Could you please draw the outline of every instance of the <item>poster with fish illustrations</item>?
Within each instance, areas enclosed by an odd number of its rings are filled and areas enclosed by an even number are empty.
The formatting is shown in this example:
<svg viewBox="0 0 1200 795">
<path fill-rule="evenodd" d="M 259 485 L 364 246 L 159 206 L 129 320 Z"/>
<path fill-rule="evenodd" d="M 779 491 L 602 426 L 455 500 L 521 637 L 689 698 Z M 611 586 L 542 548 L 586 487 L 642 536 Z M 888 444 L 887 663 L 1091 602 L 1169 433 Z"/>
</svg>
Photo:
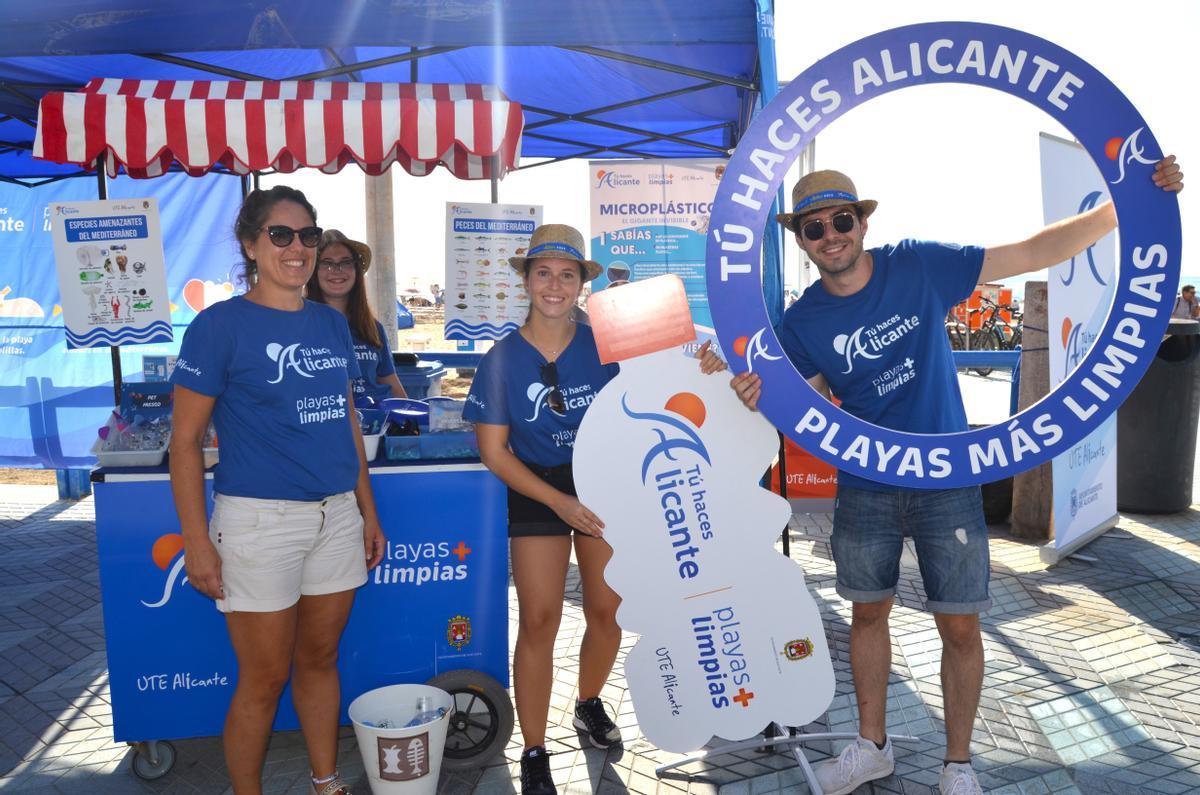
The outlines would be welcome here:
<svg viewBox="0 0 1200 795">
<path fill-rule="evenodd" d="M 476 203 L 448 203 L 446 211 L 445 338 L 456 340 L 493 340 L 502 338 L 524 322 L 528 309 L 528 299 L 521 276 L 509 266 L 509 257 L 524 255 L 534 228 L 542 222 L 542 206 Z"/>
<path fill-rule="evenodd" d="M 50 206 L 51 230 L 68 348 L 73 349 L 173 341 L 162 240 L 157 201 L 150 198 L 55 203 Z"/>
</svg>

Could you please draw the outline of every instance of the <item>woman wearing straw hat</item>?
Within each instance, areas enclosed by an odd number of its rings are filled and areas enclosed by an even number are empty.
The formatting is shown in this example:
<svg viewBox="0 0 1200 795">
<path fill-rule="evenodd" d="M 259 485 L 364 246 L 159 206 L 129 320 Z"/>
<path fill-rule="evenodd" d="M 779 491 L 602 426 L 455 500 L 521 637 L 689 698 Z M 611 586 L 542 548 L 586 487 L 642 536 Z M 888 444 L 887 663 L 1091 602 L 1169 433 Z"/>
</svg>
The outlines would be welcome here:
<svg viewBox="0 0 1200 795">
<path fill-rule="evenodd" d="M 521 784 L 524 795 L 556 794 L 544 745 L 553 675 L 553 647 L 560 621 L 567 569 L 573 546 L 581 575 L 586 629 L 581 650 L 578 699 L 573 722 L 597 749 L 620 743 L 620 733 L 598 697 L 616 658 L 621 634 L 615 619 L 619 599 L 602 578 L 612 550 L 602 538 L 604 523 L 576 498 L 571 467 L 574 439 L 587 407 L 601 388 L 618 373 L 616 365 L 601 365 L 590 327 L 572 322 L 572 312 L 584 283 L 598 276 L 602 267 L 584 257 L 582 234 L 568 225 L 548 224 L 534 230 L 527 255 L 510 258 L 509 263 L 522 276 L 531 307 L 525 325 L 499 342 L 480 362 L 463 417 L 476 423 L 481 457 L 486 466 L 508 485 L 509 531 L 513 576 L 519 601 L 519 627 L 513 665 L 516 706 L 525 748 L 521 758 Z"/>
<path fill-rule="evenodd" d="M 396 373 L 386 331 L 373 314 L 366 293 L 364 277 L 371 264 L 371 250 L 366 244 L 347 238 L 340 230 L 331 229 L 324 232 L 317 250 L 317 267 L 307 285 L 308 299 L 333 306 L 349 321 L 360 375 L 353 383 L 355 404 L 369 405 L 390 397 L 408 397 Z"/>
<path fill-rule="evenodd" d="M 310 761 L 312 795 L 351 795 L 336 769 L 340 694 L 337 649 L 358 587 L 383 556 L 385 545 L 370 486 L 362 439 L 354 413 L 344 409 L 358 371 L 347 321 L 333 309 L 303 299 L 321 234 L 313 207 L 301 192 L 282 185 L 248 194 L 233 226 L 251 289 L 199 313 L 185 334 L 174 374 L 174 430 L 170 450 L 171 483 L 184 540 L 188 582 L 223 612 L 238 665 L 237 685 L 226 715 L 223 738 L 231 785 L 235 795 L 261 795 L 263 764 L 280 695 L 289 680 Z M 213 477 L 214 505 L 211 520 L 206 513 L 201 443 L 211 418 L 221 439 L 221 458 Z M 307 412 L 298 407 L 315 404 L 329 408 Z"/>
</svg>

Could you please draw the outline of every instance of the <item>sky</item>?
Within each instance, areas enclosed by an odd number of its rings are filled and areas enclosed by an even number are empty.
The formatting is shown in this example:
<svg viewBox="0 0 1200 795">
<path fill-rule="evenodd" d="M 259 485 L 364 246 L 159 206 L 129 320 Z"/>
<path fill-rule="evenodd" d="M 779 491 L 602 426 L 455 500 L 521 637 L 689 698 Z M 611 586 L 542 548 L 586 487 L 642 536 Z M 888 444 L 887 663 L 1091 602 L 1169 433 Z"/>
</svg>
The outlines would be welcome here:
<svg viewBox="0 0 1200 795">
<path fill-rule="evenodd" d="M 1000 92 L 978 87 L 948 85 L 901 89 L 861 106 L 830 125 L 817 137 L 815 165 L 849 172 L 862 196 L 881 202 L 872 218 L 866 242 L 874 246 L 909 237 L 992 246 L 1024 239 L 1043 226 L 1038 141 L 1041 132 L 1070 138 L 1066 130 L 1037 108 Z M 1200 103 L 1196 99 L 1195 79 L 1200 74 L 1193 48 L 1200 30 L 1200 1 L 1164 0 L 1142 5 L 1106 0 L 1009 0 L 987 3 L 940 0 L 858 0 L 853 5 L 776 0 L 776 53 L 780 80 L 788 81 L 824 55 L 867 35 L 916 22 L 951 20 L 986 22 L 1020 29 L 1053 42 L 1091 63 L 1131 100 L 1167 152 L 1176 154 L 1194 187 L 1184 191 L 1180 204 L 1185 254 L 1191 241 L 1200 245 L 1200 210 L 1190 194 L 1200 189 Z M 394 168 L 398 289 L 443 282 L 445 202 L 489 202 L 489 183 L 456 180 L 443 169 L 420 179 Z M 545 222 L 571 223 L 590 237 L 587 161 L 573 161 L 511 173 L 499 185 L 500 202 L 543 204 Z M 322 226 L 339 228 L 356 239 L 365 239 L 363 175 L 349 167 L 336 176 L 297 172 L 276 179 L 303 189 L 317 206 Z M 789 286 L 802 284 L 796 246 L 788 241 L 784 275 Z M 1184 258 L 1182 273 L 1200 274 L 1200 261 L 1190 267 Z M 789 189 L 799 171 L 784 182 Z"/>
</svg>

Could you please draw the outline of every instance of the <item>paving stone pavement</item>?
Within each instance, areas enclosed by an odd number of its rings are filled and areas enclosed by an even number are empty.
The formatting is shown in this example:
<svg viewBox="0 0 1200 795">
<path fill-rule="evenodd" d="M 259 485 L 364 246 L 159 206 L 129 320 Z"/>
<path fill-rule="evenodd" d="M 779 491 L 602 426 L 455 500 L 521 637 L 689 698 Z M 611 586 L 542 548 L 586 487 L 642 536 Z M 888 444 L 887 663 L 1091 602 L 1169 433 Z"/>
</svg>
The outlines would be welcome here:
<svg viewBox="0 0 1200 795">
<path fill-rule="evenodd" d="M 1012 539 L 1002 525 L 991 529 L 993 609 L 984 617 L 985 680 L 971 753 L 985 791 L 1006 795 L 1200 793 L 1200 652 L 1188 644 L 1200 637 L 1200 510 L 1166 516 L 1122 516 L 1120 525 L 1085 550 L 1096 562 L 1071 559 L 1050 570 L 1040 563 L 1035 546 Z M 130 748 L 113 743 L 92 501 L 57 501 L 52 487 L 0 486 L 0 790 L 35 793 L 228 793 L 219 737 L 176 741 L 177 761 L 169 775 L 149 783 L 132 776 Z M 621 656 L 602 697 L 612 705 L 627 741 L 622 749 L 585 751 L 570 721 L 583 625 L 578 578 L 572 570 L 559 640 L 548 740 L 560 793 L 691 793 L 759 795 L 808 792 L 792 756 L 751 751 L 714 757 L 659 780 L 654 768 L 680 757 L 657 750 L 640 736 L 625 682 Z M 891 729 L 919 737 L 918 745 L 896 746 L 896 773 L 859 793 L 935 793 L 942 755 L 944 709 L 939 682 L 940 647 L 933 619 L 924 611 L 921 579 L 910 550 L 902 562 L 902 581 L 892 621 L 893 641 L 888 713 Z M 838 691 L 826 715 L 806 731 L 854 731 L 857 717 L 848 662 L 849 606 L 836 596 L 829 542 L 831 518 L 824 514 L 797 514 L 790 525 L 792 557 L 802 565 L 823 617 L 834 659 Z M 504 755 L 482 770 L 442 775 L 438 792 L 453 795 L 514 793 L 520 742 L 514 738 Z M 298 732 L 273 737 L 265 774 L 268 793 L 307 793 L 305 752 Z M 367 787 L 352 731 L 342 730 L 342 771 L 366 793 Z M 807 755 L 815 763 L 838 749 L 815 742 Z M 510 622 L 516 622 L 515 600 L 510 589 Z"/>
</svg>

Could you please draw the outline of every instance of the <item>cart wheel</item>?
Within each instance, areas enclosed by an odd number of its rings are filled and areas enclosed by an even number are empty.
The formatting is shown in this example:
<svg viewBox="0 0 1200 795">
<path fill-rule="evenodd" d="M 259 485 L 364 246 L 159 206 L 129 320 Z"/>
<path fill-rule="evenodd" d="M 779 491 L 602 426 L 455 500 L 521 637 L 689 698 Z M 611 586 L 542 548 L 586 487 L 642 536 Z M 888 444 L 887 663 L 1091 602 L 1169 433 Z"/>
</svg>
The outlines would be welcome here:
<svg viewBox="0 0 1200 795">
<path fill-rule="evenodd" d="M 453 697 L 455 710 L 450 719 L 442 764 L 443 768 L 454 771 L 478 768 L 506 747 L 514 729 L 514 710 L 507 691 L 493 678 L 479 671 L 460 669 L 441 674 L 429 680 L 426 684 L 446 691 Z"/>
<path fill-rule="evenodd" d="M 132 770 L 138 778 L 148 781 L 152 781 L 163 777 L 172 769 L 176 759 L 176 749 L 170 741 L 150 741 L 134 744 L 134 757 L 132 761 Z"/>
</svg>

